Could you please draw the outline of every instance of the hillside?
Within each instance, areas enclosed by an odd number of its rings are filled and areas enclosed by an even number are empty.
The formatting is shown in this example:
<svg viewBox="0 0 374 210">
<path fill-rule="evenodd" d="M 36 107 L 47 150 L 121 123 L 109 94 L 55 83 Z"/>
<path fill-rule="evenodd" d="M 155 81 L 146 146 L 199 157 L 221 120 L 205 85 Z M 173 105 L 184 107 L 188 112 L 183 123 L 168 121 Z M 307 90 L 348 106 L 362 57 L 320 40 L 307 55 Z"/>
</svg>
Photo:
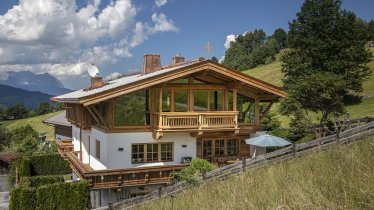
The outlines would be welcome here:
<svg viewBox="0 0 374 210">
<path fill-rule="evenodd" d="M 280 53 L 279 55 L 278 53 L 276 61 L 273 62 L 269 64 L 263 65 L 261 65 L 252 69 L 243 72 L 252 76 L 270 83 L 280 87 L 282 86 L 282 82 L 283 74 L 281 70 Z M 374 97 L 374 57 L 373 59 L 368 65 L 372 72 L 372 74 L 367 81 L 365 81 L 363 85 L 364 89 L 363 93 L 361 94 L 365 97 Z M 370 50 L 373 54 L 374 56 L 374 48 L 369 48 Z"/>
<path fill-rule="evenodd" d="M 263 168 L 249 170 L 244 174 L 229 179 L 224 182 L 217 180 L 188 189 L 176 195 L 173 200 L 169 197 L 135 208 L 139 209 L 233 209 L 372 209 L 374 205 L 374 157 L 371 152 L 374 147 L 374 135 L 362 141 L 346 145 L 335 145 L 331 149 L 321 152 L 316 152 L 310 155 L 277 164 L 267 166 Z"/>
<path fill-rule="evenodd" d="M 31 109 L 35 109 L 39 107 L 40 102 L 50 102 L 50 98 L 53 96 L 40 92 L 34 91 L 29 91 L 22 89 L 0 84 L 0 105 L 11 106 L 18 103 L 23 103 L 27 108 Z"/>
<path fill-rule="evenodd" d="M 8 129 L 12 129 L 23 126 L 27 125 L 31 125 L 31 127 L 40 133 L 47 133 L 47 140 L 54 139 L 54 134 L 53 127 L 45 124 L 42 121 L 51 117 L 59 113 L 60 112 L 53 112 L 55 113 L 51 113 L 35 117 L 28 118 L 24 119 L 7 121 L 2 121 L 0 122 L 0 126 L 2 126 Z"/>
<path fill-rule="evenodd" d="M 374 58 L 368 65 L 372 73 L 370 77 L 363 84 L 364 91 L 361 94 L 364 98 L 362 102 L 358 104 L 345 107 L 349 113 L 351 118 L 356 118 L 368 115 L 370 116 L 374 116 Z M 259 66 L 255 68 L 243 72 L 252 76 L 265 81 L 274 85 L 281 87 L 282 83 L 283 74 L 281 71 L 281 67 L 280 54 L 278 54 L 276 61 L 269 64 Z M 281 121 L 283 127 L 288 127 L 289 119 L 283 116 L 277 116 Z M 277 104 L 273 106 L 272 110 L 276 111 L 279 105 Z M 370 48 L 370 51 L 374 54 L 374 48 Z"/>
</svg>

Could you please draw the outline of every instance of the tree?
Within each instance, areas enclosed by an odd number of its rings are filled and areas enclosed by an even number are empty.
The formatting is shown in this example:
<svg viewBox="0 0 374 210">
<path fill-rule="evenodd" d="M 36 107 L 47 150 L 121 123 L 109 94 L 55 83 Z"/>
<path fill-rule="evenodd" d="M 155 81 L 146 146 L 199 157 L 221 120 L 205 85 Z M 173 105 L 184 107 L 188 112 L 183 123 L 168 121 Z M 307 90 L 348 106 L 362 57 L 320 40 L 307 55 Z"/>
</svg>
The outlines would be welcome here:
<svg viewBox="0 0 374 210">
<path fill-rule="evenodd" d="M 370 20 L 367 25 L 369 36 L 371 41 L 374 41 L 374 20 Z"/>
<path fill-rule="evenodd" d="M 356 94 L 362 91 L 362 82 L 371 74 L 366 64 L 371 60 L 372 54 L 364 48 L 367 40 L 367 31 L 357 23 L 357 19 L 354 13 L 339 9 L 342 1 L 336 0 L 328 0 L 324 1 L 316 0 L 308 0 L 301 6 L 301 11 L 297 14 L 297 18 L 290 23 L 290 29 L 288 35 L 288 42 L 290 50 L 286 52 L 282 58 L 282 70 L 285 75 L 284 82 L 284 88 L 288 93 L 288 98 L 282 101 L 284 110 L 288 110 L 283 114 L 291 114 L 302 109 L 309 119 L 308 111 L 318 112 L 320 127 L 334 116 L 344 113 L 344 103 L 343 98 L 349 94 Z"/>
<path fill-rule="evenodd" d="M 7 113 L 5 113 L 9 116 L 14 116 L 15 119 L 22 119 L 27 117 L 28 112 L 26 108 L 23 103 L 18 103 L 20 104 L 16 104 L 12 106 L 7 109 Z"/>
<path fill-rule="evenodd" d="M 265 43 L 266 39 L 266 33 L 261 29 L 259 30 L 255 30 L 250 32 L 246 32 L 244 35 L 240 35 L 236 38 L 235 42 L 232 42 L 230 47 L 225 53 L 225 57 L 222 63 L 224 65 L 237 70 L 245 70 L 249 68 L 249 57 L 253 50 L 257 47 Z"/>
<path fill-rule="evenodd" d="M 219 61 L 217 57 L 213 56 L 211 59 L 212 62 L 219 63 Z"/>
<path fill-rule="evenodd" d="M 5 128 L 0 126 L 0 152 L 3 151 L 9 147 L 9 136 L 8 132 Z"/>
<path fill-rule="evenodd" d="M 272 36 L 272 38 L 276 40 L 277 44 L 277 48 L 278 50 L 286 48 L 288 46 L 287 41 L 287 33 L 281 28 L 279 28 L 275 30 Z"/>
<path fill-rule="evenodd" d="M 24 155 L 28 156 L 32 154 L 37 153 L 40 151 L 40 145 L 39 136 L 38 132 L 33 129 L 30 125 L 26 125 L 15 129 L 10 132 L 9 134 L 10 146 L 11 150 L 17 153 L 17 154 Z"/>
<path fill-rule="evenodd" d="M 38 116 L 39 115 L 43 115 L 48 113 L 53 112 L 54 107 L 53 106 L 52 107 L 50 103 L 46 102 L 41 102 L 39 105 L 39 107 L 37 111 Z"/>
</svg>

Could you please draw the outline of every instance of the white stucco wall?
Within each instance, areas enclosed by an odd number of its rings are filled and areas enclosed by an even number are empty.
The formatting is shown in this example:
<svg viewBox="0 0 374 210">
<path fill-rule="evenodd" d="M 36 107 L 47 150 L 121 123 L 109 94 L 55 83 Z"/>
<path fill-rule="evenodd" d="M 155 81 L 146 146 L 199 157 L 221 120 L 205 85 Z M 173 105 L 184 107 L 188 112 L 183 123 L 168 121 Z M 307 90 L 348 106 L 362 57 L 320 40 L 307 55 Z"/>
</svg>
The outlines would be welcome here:
<svg viewBox="0 0 374 210">
<path fill-rule="evenodd" d="M 154 140 L 152 136 L 152 132 L 121 133 L 105 133 L 95 129 L 91 129 L 91 152 L 90 165 L 94 170 L 107 169 L 137 167 L 156 166 L 180 164 L 182 157 L 196 157 L 196 139 L 190 136 L 189 133 L 166 133 L 160 140 Z M 174 142 L 173 152 L 174 156 L 173 161 L 169 162 L 143 163 L 137 164 L 131 164 L 131 144 L 138 143 L 159 143 L 162 142 Z M 100 161 L 95 156 L 96 145 L 95 140 L 100 141 L 101 148 Z M 119 148 L 123 148 L 123 151 L 119 151 Z M 186 145 L 186 147 L 182 147 L 182 145 Z"/>
<path fill-rule="evenodd" d="M 76 127 L 77 126 L 72 125 L 72 142 L 74 146 L 74 151 L 80 151 L 80 128 Z"/>
</svg>

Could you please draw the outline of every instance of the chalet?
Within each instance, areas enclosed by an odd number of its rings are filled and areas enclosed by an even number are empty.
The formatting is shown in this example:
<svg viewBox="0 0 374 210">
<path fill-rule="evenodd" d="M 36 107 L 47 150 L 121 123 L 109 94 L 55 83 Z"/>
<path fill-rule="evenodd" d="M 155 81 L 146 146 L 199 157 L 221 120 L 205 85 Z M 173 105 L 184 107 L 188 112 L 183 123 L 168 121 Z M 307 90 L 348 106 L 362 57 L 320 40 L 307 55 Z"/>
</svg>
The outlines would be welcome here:
<svg viewBox="0 0 374 210">
<path fill-rule="evenodd" d="M 66 111 L 63 111 L 51 117 L 43 121 L 43 123 L 50 125 L 54 127 L 54 140 L 71 140 L 72 138 L 72 127 L 71 123 L 67 120 L 66 115 Z"/>
<path fill-rule="evenodd" d="M 173 57 L 171 65 L 161 66 L 160 55 L 145 54 L 142 72 L 138 74 L 120 77 L 105 83 L 100 76 L 91 77 L 91 86 L 87 88 L 53 98 L 52 100 L 65 103 L 67 120 L 72 124 L 72 139 L 68 141 L 57 141 L 59 152 L 69 161 L 76 179 L 89 180 L 94 206 L 100 206 L 132 196 L 145 193 L 158 187 L 169 183 L 171 172 L 185 167 L 191 159 L 198 157 L 206 159 L 212 162 L 220 163 L 250 156 L 249 146 L 243 141 L 260 130 L 260 120 L 262 115 L 270 109 L 271 105 L 286 95 L 280 88 L 208 60 L 185 61 L 181 56 Z M 265 105 L 260 110 L 260 103 Z"/>
</svg>

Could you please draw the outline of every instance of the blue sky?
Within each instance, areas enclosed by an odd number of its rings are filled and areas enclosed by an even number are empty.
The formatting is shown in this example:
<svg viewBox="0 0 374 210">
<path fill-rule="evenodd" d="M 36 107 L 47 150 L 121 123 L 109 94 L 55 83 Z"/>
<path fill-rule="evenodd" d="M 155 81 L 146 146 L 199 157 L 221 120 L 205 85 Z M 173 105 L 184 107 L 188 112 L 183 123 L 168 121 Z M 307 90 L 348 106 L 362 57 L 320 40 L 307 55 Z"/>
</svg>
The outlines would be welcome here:
<svg viewBox="0 0 374 210">
<path fill-rule="evenodd" d="M 142 56 L 146 53 L 160 53 L 164 65 L 170 63 L 171 57 L 178 53 L 189 59 L 208 56 L 203 47 L 209 41 L 213 46 L 211 54 L 219 58 L 223 56 L 225 51 L 224 44 L 228 35 L 236 35 L 256 29 L 263 29 L 269 36 L 279 27 L 288 30 L 288 22 L 295 18 L 303 1 L 291 0 L 234 0 L 230 1 L 218 0 L 119 0 L 66 0 L 62 1 L 56 0 L 2 0 L 0 7 L 0 73 L 12 70 L 18 71 L 29 70 L 38 73 L 48 72 L 60 79 L 67 88 L 77 89 L 86 86 L 89 81 L 85 69 L 85 63 L 94 63 L 99 67 L 102 76 L 118 75 L 114 72 L 125 73 L 141 69 Z M 345 9 L 352 11 L 365 20 L 374 19 L 374 1 L 362 0 L 345 0 L 341 6 Z"/>
</svg>

